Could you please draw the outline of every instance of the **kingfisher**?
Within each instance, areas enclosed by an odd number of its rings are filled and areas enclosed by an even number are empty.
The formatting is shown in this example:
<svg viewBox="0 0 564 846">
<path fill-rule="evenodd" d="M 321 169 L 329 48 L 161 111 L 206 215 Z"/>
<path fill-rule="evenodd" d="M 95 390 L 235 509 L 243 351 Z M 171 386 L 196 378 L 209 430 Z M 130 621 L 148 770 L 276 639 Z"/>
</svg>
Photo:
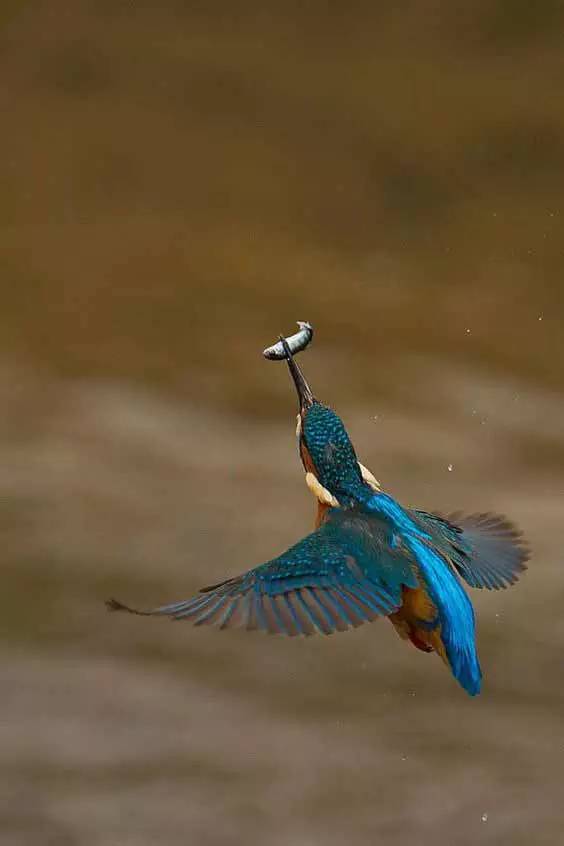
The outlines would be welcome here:
<svg viewBox="0 0 564 846">
<path fill-rule="evenodd" d="M 284 337 L 279 338 L 298 397 L 297 440 L 306 483 L 317 503 L 314 531 L 277 557 L 237 576 L 204 588 L 194 597 L 142 611 L 110 598 L 106 603 L 109 609 L 151 616 L 163 616 L 226 629 L 237 627 L 291 636 L 344 632 L 381 617 L 388 617 L 400 637 L 424 652 L 437 653 L 459 684 L 472 697 L 480 692 L 482 675 L 477 652 L 475 614 L 463 582 L 473 588 L 502 589 L 516 583 L 530 554 L 519 530 L 503 516 L 489 513 L 444 516 L 404 506 L 382 489 L 373 474 L 360 463 L 342 420 L 332 409 L 315 398 Z"/>
</svg>

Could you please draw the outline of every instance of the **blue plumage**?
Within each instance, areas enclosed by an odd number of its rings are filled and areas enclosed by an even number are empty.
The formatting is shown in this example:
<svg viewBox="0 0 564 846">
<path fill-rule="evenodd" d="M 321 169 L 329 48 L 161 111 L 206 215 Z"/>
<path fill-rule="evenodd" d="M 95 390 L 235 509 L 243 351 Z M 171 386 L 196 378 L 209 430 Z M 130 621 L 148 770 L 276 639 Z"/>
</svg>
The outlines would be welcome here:
<svg viewBox="0 0 564 846">
<path fill-rule="evenodd" d="M 194 599 L 160 607 L 148 613 L 172 616 L 176 619 L 193 619 L 197 624 L 219 623 L 224 627 L 235 625 L 263 629 L 272 633 L 311 634 L 316 630 L 328 634 L 336 630 L 343 630 L 379 616 L 390 614 L 401 605 L 402 586 L 417 587 L 417 582 L 410 561 L 393 550 L 386 541 L 384 525 L 378 519 L 357 510 L 345 512 L 334 508 L 323 526 L 278 557 L 250 571 L 242 576 L 212 587 Z M 225 603 L 234 609 L 227 617 Z"/>
<path fill-rule="evenodd" d="M 372 494 L 366 504 L 367 508 L 385 516 L 397 532 L 401 532 L 402 541 L 415 558 L 426 589 L 437 610 L 437 622 L 453 674 L 469 694 L 474 695 L 480 691 L 481 673 L 475 646 L 475 621 L 473 609 L 469 599 L 439 546 L 435 549 L 431 544 L 431 537 L 418 522 L 391 497 L 386 494 Z"/>
<path fill-rule="evenodd" d="M 460 575 L 471 587 L 498 590 L 510 586 L 516 582 L 521 572 L 526 569 L 525 563 L 528 557 L 528 550 L 522 539 L 521 533 L 503 516 L 484 513 L 465 516 L 460 514 L 454 514 L 444 518 L 422 512 L 414 512 L 433 535 L 437 543 L 445 543 L 452 563 Z"/>
<path fill-rule="evenodd" d="M 482 675 L 476 651 L 475 636 L 475 619 L 472 605 L 462 586 L 443 558 L 433 549 L 417 538 L 409 538 L 408 543 L 416 557 L 425 581 L 425 586 L 438 611 L 438 622 L 447 657 L 454 676 L 469 694 L 476 695 L 480 691 Z"/>
<path fill-rule="evenodd" d="M 362 480 L 354 447 L 342 422 L 332 409 L 315 401 L 302 420 L 301 441 L 310 457 L 321 485 L 337 494 L 346 495 L 362 486 Z"/>
<path fill-rule="evenodd" d="M 197 625 L 215 624 L 221 628 L 241 627 L 292 636 L 345 631 L 381 616 L 388 616 L 402 637 L 407 638 L 423 651 L 437 651 L 449 665 L 455 678 L 471 696 L 480 692 L 481 672 L 476 650 L 474 610 L 459 578 L 472 586 L 499 589 L 515 583 L 529 556 L 517 530 L 503 518 L 486 514 L 447 518 L 403 507 L 388 494 L 378 492 L 364 478 L 353 447 L 342 421 L 331 409 L 317 402 L 287 348 L 289 367 L 297 389 L 300 405 L 299 448 L 305 471 L 316 478 L 320 505 L 318 528 L 281 555 L 237 577 L 203 589 L 196 597 L 140 612 L 111 599 L 107 604 L 111 609 L 190 620 Z"/>
</svg>

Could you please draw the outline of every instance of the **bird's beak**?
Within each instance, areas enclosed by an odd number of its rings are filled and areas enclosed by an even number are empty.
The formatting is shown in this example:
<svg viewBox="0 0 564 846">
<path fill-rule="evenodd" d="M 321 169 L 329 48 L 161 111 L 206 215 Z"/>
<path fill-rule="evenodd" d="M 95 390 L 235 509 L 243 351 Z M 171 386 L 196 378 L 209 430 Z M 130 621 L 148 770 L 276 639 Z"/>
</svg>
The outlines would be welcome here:
<svg viewBox="0 0 564 846">
<path fill-rule="evenodd" d="M 300 407 L 300 414 L 302 414 L 313 405 L 315 401 L 311 390 L 299 367 L 294 360 L 292 353 L 287 343 L 285 338 L 281 335 L 280 340 L 283 346 L 286 356 L 288 367 L 297 391 Z"/>
</svg>

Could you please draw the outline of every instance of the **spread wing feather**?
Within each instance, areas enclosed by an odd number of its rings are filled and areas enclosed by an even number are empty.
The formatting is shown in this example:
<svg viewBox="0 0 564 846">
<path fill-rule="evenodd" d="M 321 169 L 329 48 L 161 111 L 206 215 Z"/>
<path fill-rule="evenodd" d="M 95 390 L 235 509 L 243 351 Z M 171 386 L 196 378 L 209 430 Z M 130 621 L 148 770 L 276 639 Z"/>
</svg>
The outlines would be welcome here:
<svg viewBox="0 0 564 846">
<path fill-rule="evenodd" d="M 412 558 L 396 546 L 388 529 L 379 519 L 354 510 L 342 511 L 336 509 L 331 511 L 326 522 L 317 530 L 276 558 L 237 577 L 203 589 L 199 594 L 189 599 L 165 605 L 146 611 L 139 611 L 114 600 L 107 603 L 112 610 L 122 610 L 149 615 L 169 616 L 176 620 L 190 620 L 196 625 L 215 625 L 221 628 L 241 627 L 291 636 L 342 631 L 396 611 L 402 602 L 402 586 L 417 587 L 417 580 L 412 565 Z"/>
<path fill-rule="evenodd" d="M 417 516 L 432 532 L 438 545 L 446 545 L 445 551 L 448 558 L 459 574 L 471 587 L 495 590 L 506 588 L 514 584 L 525 569 L 529 554 L 528 548 L 522 538 L 521 532 L 503 516 L 489 513 L 475 514 L 465 516 L 458 513 L 450 515 L 446 519 L 436 515 L 423 512 L 415 512 Z"/>
</svg>

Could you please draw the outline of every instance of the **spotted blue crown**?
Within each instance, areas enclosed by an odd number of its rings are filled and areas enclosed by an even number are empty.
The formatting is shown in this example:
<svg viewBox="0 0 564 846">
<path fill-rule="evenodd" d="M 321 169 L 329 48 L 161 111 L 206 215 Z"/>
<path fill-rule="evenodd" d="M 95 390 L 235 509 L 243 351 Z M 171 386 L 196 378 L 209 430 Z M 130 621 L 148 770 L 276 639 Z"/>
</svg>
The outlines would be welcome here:
<svg viewBox="0 0 564 846">
<path fill-rule="evenodd" d="M 355 450 L 340 418 L 334 411 L 318 402 L 314 402 L 305 415 L 302 424 L 302 437 L 315 468 L 317 477 L 321 484 L 338 498 L 340 494 L 352 494 L 363 486 L 362 479 Z"/>
</svg>

